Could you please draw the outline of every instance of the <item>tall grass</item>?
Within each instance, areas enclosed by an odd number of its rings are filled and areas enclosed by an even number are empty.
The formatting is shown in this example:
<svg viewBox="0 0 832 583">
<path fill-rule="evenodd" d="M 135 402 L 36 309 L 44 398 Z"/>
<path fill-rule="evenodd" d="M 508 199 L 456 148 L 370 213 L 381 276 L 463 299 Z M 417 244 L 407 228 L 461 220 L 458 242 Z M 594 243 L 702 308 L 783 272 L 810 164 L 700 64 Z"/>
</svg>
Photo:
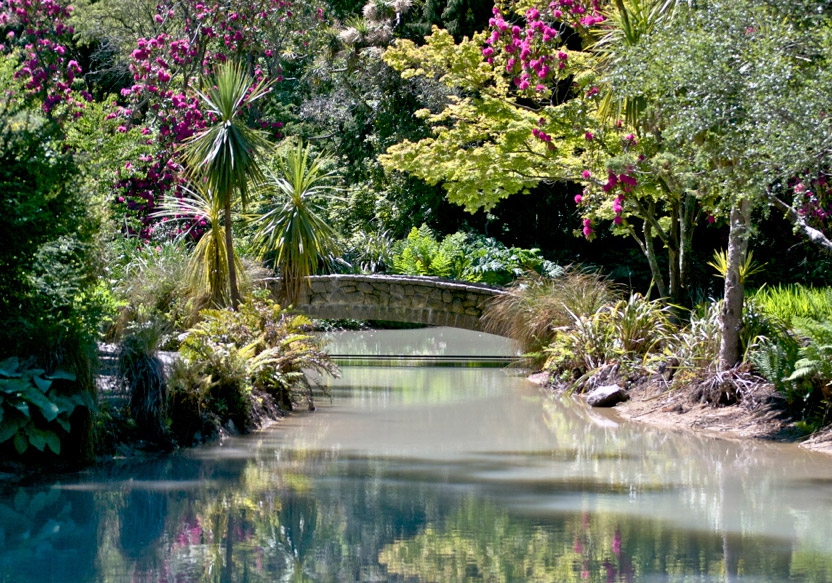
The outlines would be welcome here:
<svg viewBox="0 0 832 583">
<path fill-rule="evenodd" d="M 531 275 L 519 279 L 509 286 L 507 293 L 496 297 L 487 305 L 483 315 L 484 330 L 511 338 L 518 342 L 526 353 L 536 353 L 551 343 L 556 337 L 558 330 L 571 327 L 576 318 L 591 316 L 608 303 L 619 300 L 621 293 L 615 284 L 600 274 L 575 267 L 567 267 L 561 276 L 553 278 Z"/>
<path fill-rule="evenodd" d="M 787 325 L 791 325 L 795 318 L 804 318 L 817 321 L 832 319 L 832 288 L 812 288 L 797 284 L 787 284 L 789 285 L 766 286 L 750 293 L 747 297 L 754 301 L 764 313 L 780 320 Z"/>
</svg>

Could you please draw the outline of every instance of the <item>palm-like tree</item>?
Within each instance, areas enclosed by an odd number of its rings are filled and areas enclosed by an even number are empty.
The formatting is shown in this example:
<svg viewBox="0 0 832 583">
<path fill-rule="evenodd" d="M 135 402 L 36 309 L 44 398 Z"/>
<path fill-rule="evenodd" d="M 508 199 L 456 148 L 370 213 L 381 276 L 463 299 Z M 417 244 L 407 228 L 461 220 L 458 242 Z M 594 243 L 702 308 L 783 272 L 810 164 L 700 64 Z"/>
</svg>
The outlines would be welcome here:
<svg viewBox="0 0 832 583">
<path fill-rule="evenodd" d="M 304 277 L 317 273 L 320 267 L 329 263 L 339 250 L 338 235 L 322 216 L 320 202 L 335 189 L 331 182 L 335 173 L 326 169 L 330 160 L 325 156 L 310 157 L 310 148 L 299 143 L 296 147 L 288 151 L 279 162 L 275 172 L 268 170 L 263 187 L 265 192 L 276 199 L 276 206 L 255 220 L 257 227 L 256 242 L 260 250 L 261 257 L 272 256 L 275 269 L 281 275 L 285 302 L 291 304 L 297 300 Z"/>
<path fill-rule="evenodd" d="M 204 305 L 205 300 L 213 307 L 226 306 L 230 303 L 229 290 L 229 275 L 227 241 L 226 229 L 221 221 L 223 210 L 219 200 L 200 183 L 195 183 L 193 189 L 185 189 L 185 194 L 180 198 L 167 198 L 161 210 L 156 213 L 157 217 L 177 218 L 182 216 L 195 217 L 206 221 L 210 228 L 198 241 L 189 258 L 185 272 L 185 284 L 189 295 L 197 300 L 197 306 Z M 244 273 L 243 264 L 232 249 L 235 273 Z"/>
<path fill-rule="evenodd" d="M 252 81 L 238 64 L 227 63 L 218 67 L 210 88 L 205 92 L 197 92 L 206 105 L 207 112 L 215 118 L 215 123 L 186 141 L 183 149 L 185 165 L 192 179 L 203 186 L 202 191 L 213 197 L 223 212 L 226 260 L 229 296 L 235 310 L 241 301 L 237 283 L 237 263 L 234 252 L 232 230 L 232 206 L 237 193 L 245 207 L 248 197 L 249 183 L 262 181 L 264 175 L 258 164 L 258 157 L 270 144 L 263 133 L 246 126 L 238 115 L 244 106 L 264 96 L 268 91 L 268 84 L 261 82 L 252 88 Z M 216 290 L 212 290 L 212 296 L 220 297 Z"/>
</svg>

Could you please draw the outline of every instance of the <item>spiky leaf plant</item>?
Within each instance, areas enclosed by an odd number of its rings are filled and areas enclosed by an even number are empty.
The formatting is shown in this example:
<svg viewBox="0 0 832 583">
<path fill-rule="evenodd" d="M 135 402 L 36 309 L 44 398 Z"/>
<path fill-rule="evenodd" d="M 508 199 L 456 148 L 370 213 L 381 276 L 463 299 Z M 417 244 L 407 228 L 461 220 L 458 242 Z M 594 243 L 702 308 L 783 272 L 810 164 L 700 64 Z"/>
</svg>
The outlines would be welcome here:
<svg viewBox="0 0 832 583">
<path fill-rule="evenodd" d="M 297 146 L 289 150 L 281 157 L 276 160 L 273 168 L 267 170 L 265 180 L 261 187 L 262 192 L 273 201 L 273 207 L 253 222 L 257 228 L 256 241 L 261 257 L 270 260 L 281 277 L 284 299 L 288 305 L 296 303 L 304 277 L 318 273 L 322 267 L 329 266 L 340 249 L 338 233 L 325 221 L 322 204 L 325 198 L 333 195 L 335 172 L 329 169 L 332 160 L 324 155 L 313 156 L 309 145 L 298 142 Z"/>
<path fill-rule="evenodd" d="M 238 193 L 244 207 L 247 202 L 250 183 L 260 183 L 264 176 L 257 159 L 270 145 L 263 132 L 247 127 L 239 115 L 244 107 L 267 94 L 270 86 L 266 83 L 254 84 L 239 64 L 229 62 L 219 66 L 206 91 L 198 93 L 215 122 L 188 140 L 183 147 L 185 165 L 193 181 L 204 185 L 204 191 L 215 199 L 215 204 L 223 211 L 226 260 L 225 266 L 228 276 L 228 295 L 234 310 L 241 301 L 237 280 L 237 263 L 235 259 L 232 232 L 232 205 Z"/>
</svg>

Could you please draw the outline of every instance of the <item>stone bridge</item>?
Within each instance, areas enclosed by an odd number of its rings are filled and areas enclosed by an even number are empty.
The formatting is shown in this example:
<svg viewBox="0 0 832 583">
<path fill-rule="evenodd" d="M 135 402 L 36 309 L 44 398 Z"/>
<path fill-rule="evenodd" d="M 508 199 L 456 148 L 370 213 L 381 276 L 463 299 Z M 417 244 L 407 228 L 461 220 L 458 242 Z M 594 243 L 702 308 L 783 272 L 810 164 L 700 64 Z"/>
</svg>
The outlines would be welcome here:
<svg viewBox="0 0 832 583">
<path fill-rule="evenodd" d="M 315 318 L 370 320 L 382 320 L 454 327 L 478 331 L 482 330 L 480 320 L 485 303 L 490 299 L 505 292 L 497 288 L 433 277 L 389 275 L 342 275 L 313 276 L 308 278 L 309 285 L 303 285 L 295 308 Z"/>
</svg>

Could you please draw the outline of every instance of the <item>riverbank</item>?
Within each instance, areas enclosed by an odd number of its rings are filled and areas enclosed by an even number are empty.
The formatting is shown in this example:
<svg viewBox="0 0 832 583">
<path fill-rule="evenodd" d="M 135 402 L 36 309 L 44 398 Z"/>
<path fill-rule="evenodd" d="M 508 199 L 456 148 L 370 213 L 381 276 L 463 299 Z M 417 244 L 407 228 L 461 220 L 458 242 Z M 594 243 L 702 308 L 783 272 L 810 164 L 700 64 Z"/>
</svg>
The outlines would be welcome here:
<svg viewBox="0 0 832 583">
<path fill-rule="evenodd" d="M 658 379 L 639 379 L 631 383 L 625 383 L 629 399 L 616 405 L 613 409 L 624 419 L 667 429 L 688 431 L 730 439 L 755 439 L 797 444 L 803 448 L 832 455 L 832 425 L 808 435 L 802 431 L 788 408 L 784 398 L 770 384 L 750 375 L 734 374 L 730 381 L 740 388 L 736 401 L 729 404 L 711 403 L 708 399 L 709 391 L 719 382 L 730 382 L 726 378 L 695 382 L 680 388 L 670 388 Z M 565 389 L 552 382 L 546 372 L 530 375 L 529 380 L 565 394 Z"/>
</svg>

